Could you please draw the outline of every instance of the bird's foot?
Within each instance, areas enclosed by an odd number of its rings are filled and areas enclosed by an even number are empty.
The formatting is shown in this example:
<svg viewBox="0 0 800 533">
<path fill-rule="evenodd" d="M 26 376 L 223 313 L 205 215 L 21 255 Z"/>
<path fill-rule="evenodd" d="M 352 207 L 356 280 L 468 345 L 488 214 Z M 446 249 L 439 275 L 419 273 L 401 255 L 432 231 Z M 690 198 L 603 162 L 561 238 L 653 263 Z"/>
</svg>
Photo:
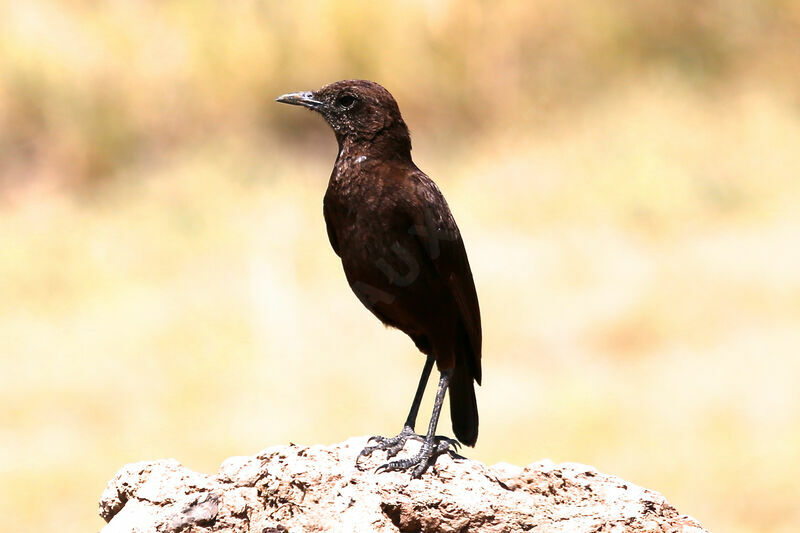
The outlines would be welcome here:
<svg viewBox="0 0 800 533">
<path fill-rule="evenodd" d="M 424 441 L 424 437 L 415 433 L 411 427 L 405 426 L 401 432 L 394 437 L 388 438 L 380 436 L 373 436 L 368 440 L 368 446 L 363 449 L 356 458 L 356 466 L 362 457 L 368 457 L 375 451 L 379 450 L 386 451 L 388 459 L 397 455 L 404 448 L 405 444 L 408 440 L 415 440 Z M 369 445 L 372 442 L 377 442 L 373 445 Z"/>
<path fill-rule="evenodd" d="M 420 451 L 414 456 L 410 458 L 390 462 L 380 466 L 376 470 L 376 472 L 400 471 L 411 470 L 411 478 L 419 478 L 431 466 L 435 464 L 437 458 L 441 455 L 447 454 L 454 458 L 461 457 L 456 453 L 460 445 L 455 439 L 440 436 L 436 436 L 429 440 L 424 440 Z"/>
</svg>

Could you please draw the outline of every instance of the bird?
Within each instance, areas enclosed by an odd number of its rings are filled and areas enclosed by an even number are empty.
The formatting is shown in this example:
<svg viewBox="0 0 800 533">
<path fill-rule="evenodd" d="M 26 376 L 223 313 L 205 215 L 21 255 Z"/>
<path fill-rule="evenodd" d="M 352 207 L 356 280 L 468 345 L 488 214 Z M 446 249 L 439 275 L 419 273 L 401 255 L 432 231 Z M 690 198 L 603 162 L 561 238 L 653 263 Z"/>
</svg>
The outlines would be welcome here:
<svg viewBox="0 0 800 533">
<path fill-rule="evenodd" d="M 458 458 L 459 443 L 473 447 L 477 441 L 479 420 L 474 384 L 480 385 L 482 332 L 478 297 L 461 233 L 440 188 L 412 161 L 410 133 L 393 96 L 381 84 L 366 80 L 343 80 L 328 84 L 317 90 L 290 93 L 277 97 L 276 102 L 304 107 L 321 115 L 335 134 L 339 149 L 323 200 L 323 212 L 329 243 L 341 260 L 346 280 L 360 302 L 385 325 L 405 332 L 426 358 L 409 414 L 401 431 L 394 437 L 372 436 L 355 461 L 384 449 L 388 461 L 400 454 L 408 440 L 422 441 L 418 453 L 405 459 L 395 459 L 379 466 L 378 471 L 405 471 L 418 479 L 444 453 Z M 424 436 L 415 432 L 416 417 L 434 362 L 440 375 L 429 426 Z M 451 423 L 456 439 L 435 435 L 446 391 L 449 391 Z"/>
</svg>

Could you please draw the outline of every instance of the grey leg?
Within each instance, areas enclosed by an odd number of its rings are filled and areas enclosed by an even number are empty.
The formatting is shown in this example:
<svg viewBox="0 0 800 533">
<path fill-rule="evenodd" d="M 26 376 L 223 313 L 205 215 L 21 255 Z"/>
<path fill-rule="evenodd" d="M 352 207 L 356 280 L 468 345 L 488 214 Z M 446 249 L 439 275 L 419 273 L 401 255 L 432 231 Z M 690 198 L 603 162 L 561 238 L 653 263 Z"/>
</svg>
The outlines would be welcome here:
<svg viewBox="0 0 800 533">
<path fill-rule="evenodd" d="M 404 427 L 410 428 L 413 432 L 415 425 L 418 412 L 431 371 L 433 366 L 434 360 L 433 356 L 428 356 L 415 394 L 413 402 Z"/>
<path fill-rule="evenodd" d="M 433 356 L 428 356 L 425 363 L 412 404 L 411 408 L 403 428 L 401 432 L 396 436 L 391 438 L 387 438 L 379 436 L 374 436 L 369 439 L 369 442 L 377 441 L 375 445 L 365 447 L 360 453 L 356 459 L 356 465 L 362 456 L 368 456 L 373 452 L 377 450 L 386 450 L 388 458 L 396 456 L 403 448 L 407 440 L 422 440 L 421 436 L 416 434 L 414 430 L 418 412 L 431 371 L 433 366 L 434 360 Z"/>
<path fill-rule="evenodd" d="M 451 452 L 450 447 L 457 447 L 458 443 L 453 439 L 438 437 L 435 434 L 446 391 L 452 375 L 452 370 L 442 371 L 434 403 L 433 410 L 428 429 L 421 448 L 417 455 L 411 458 L 390 462 L 379 467 L 378 471 L 406 470 L 413 467 L 412 478 L 418 478 L 426 471 L 428 467 L 434 464 L 439 455 Z"/>
</svg>

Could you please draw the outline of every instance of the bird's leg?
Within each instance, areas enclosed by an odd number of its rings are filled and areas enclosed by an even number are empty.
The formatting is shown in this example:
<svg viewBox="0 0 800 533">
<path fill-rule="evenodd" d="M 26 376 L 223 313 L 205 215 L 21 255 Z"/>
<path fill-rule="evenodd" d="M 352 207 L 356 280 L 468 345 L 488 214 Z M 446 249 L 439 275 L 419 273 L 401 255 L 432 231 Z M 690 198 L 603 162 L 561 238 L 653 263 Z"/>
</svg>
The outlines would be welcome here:
<svg viewBox="0 0 800 533">
<path fill-rule="evenodd" d="M 424 393 L 434 362 L 434 357 L 429 355 L 426 360 L 410 410 L 403 429 L 408 429 L 412 434 L 414 431 L 417 417 L 419 409 Z"/>
<path fill-rule="evenodd" d="M 390 462 L 379 467 L 377 472 L 413 469 L 412 478 L 418 478 L 426 471 L 428 467 L 434 464 L 439 455 L 446 453 L 454 454 L 451 448 L 458 448 L 458 442 L 454 439 L 443 437 L 437 437 L 435 433 L 445 394 L 453 373 L 453 369 L 442 371 L 427 434 L 424 439 L 421 449 L 414 457 Z"/>
<path fill-rule="evenodd" d="M 414 429 L 419 408 L 434 362 L 434 357 L 428 356 L 425 363 L 408 417 L 401 432 L 395 437 L 387 438 L 380 436 L 374 436 L 369 439 L 368 444 L 376 441 L 376 444 L 365 447 L 360 453 L 356 459 L 356 464 L 362 456 L 369 456 L 373 451 L 380 450 L 385 450 L 388 458 L 396 456 L 403 448 L 407 440 L 411 439 L 416 440 L 423 440 L 422 436 L 416 434 Z"/>
</svg>

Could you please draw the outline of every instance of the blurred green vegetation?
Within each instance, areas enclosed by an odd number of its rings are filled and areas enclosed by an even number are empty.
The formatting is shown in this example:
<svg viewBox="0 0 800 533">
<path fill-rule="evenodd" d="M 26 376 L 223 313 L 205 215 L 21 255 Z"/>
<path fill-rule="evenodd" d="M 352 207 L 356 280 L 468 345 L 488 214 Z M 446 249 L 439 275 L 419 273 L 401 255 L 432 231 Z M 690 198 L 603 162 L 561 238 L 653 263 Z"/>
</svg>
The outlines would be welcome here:
<svg viewBox="0 0 800 533">
<path fill-rule="evenodd" d="M 800 4 L 791 1 L 559 2 L 416 1 L 388 4 L 358 0 L 310 2 L 0 2 L 0 402 L 0 508 L 9 532 L 100 529 L 94 506 L 106 481 L 124 462 L 174 456 L 193 468 L 212 471 L 222 459 L 284 442 L 336 442 L 357 434 L 397 432 L 423 363 L 408 338 L 383 329 L 352 296 L 326 239 L 320 204 L 335 153 L 334 138 L 317 116 L 273 104 L 274 96 L 352 77 L 375 79 L 394 93 L 412 130 L 415 160 L 443 187 L 465 237 L 481 299 L 485 332 L 485 386 L 478 391 L 483 425 L 474 459 L 526 463 L 543 458 L 587 463 L 659 491 L 714 532 L 796 532 L 800 527 L 796 487 L 800 466 L 800 359 L 800 181 Z"/>
</svg>

